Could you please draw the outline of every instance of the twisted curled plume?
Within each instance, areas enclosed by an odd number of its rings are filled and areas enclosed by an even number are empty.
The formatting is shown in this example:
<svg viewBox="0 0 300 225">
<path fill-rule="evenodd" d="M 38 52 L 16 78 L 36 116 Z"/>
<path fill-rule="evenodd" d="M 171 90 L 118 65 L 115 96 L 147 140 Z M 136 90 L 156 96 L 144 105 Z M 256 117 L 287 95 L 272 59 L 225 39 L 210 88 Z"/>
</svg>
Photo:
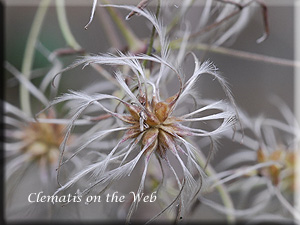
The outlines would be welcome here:
<svg viewBox="0 0 300 225">
<path fill-rule="evenodd" d="M 88 22 L 85 26 L 85 27 L 83 28 L 88 29 L 88 27 L 91 23 L 93 19 L 95 13 L 98 0 L 93 0 L 92 10 L 91 11 L 90 18 Z M 141 0 L 139 4 L 138 3 L 137 8 L 143 10 L 148 4 L 151 0 Z M 139 13 L 135 10 L 133 10 L 126 16 L 126 20 L 130 19 L 131 17 L 137 13 Z"/>
<path fill-rule="evenodd" d="M 103 189 L 98 193 L 103 193 L 116 180 L 131 174 L 132 171 L 141 157 L 152 144 L 154 144 L 154 139 L 150 139 L 134 159 L 124 165 L 123 163 L 127 157 L 137 145 L 140 141 L 144 133 L 143 131 L 136 139 L 131 140 L 130 144 L 116 153 L 117 149 L 123 144 L 131 139 L 125 134 L 108 155 L 103 160 L 90 165 L 86 168 L 74 175 L 68 182 L 63 185 L 60 184 L 59 177 L 61 166 L 67 162 L 75 156 L 91 143 L 96 140 L 100 140 L 110 133 L 127 130 L 128 126 L 119 127 L 97 132 L 84 144 L 79 147 L 71 157 L 64 161 L 63 158 L 66 145 L 68 139 L 74 126 L 75 122 L 86 109 L 93 104 L 99 106 L 102 110 L 118 119 L 124 120 L 126 115 L 113 112 L 104 106 L 100 101 L 105 100 L 115 100 L 122 103 L 126 106 L 130 103 L 113 95 L 97 94 L 91 96 L 80 92 L 73 91 L 54 100 L 45 110 L 52 106 L 61 102 L 73 100 L 79 100 L 82 102 L 74 108 L 76 112 L 72 117 L 69 124 L 66 129 L 66 134 L 61 146 L 61 152 L 57 175 L 57 180 L 61 187 L 53 194 L 55 195 L 59 192 L 68 188 L 83 177 L 90 173 L 97 179 L 91 185 L 79 194 L 87 194 L 91 189 L 100 184 L 105 184 Z M 194 85 L 198 78 L 205 73 L 213 76 L 220 84 L 231 103 L 235 106 L 234 100 L 225 80 L 217 72 L 212 63 L 207 62 L 200 64 L 196 56 L 192 53 L 195 60 L 195 67 L 192 75 L 184 85 L 181 76 L 177 68 L 169 62 L 169 48 L 164 28 L 157 18 L 148 11 L 129 6 L 124 6 L 106 5 L 106 6 L 122 8 L 135 11 L 146 18 L 153 24 L 157 31 L 159 38 L 162 51 L 161 56 L 153 55 L 138 55 L 124 54 L 118 51 L 118 56 L 110 54 L 105 54 L 97 56 L 87 56 L 68 67 L 55 76 L 56 77 L 60 74 L 77 66 L 82 65 L 86 66 L 92 63 L 108 65 L 129 66 L 137 79 L 139 89 L 142 83 L 145 88 L 144 93 L 147 98 L 147 85 L 150 84 L 153 88 L 152 92 L 156 98 L 160 101 L 159 88 L 159 82 L 155 82 L 147 78 L 143 67 L 138 60 L 148 60 L 160 64 L 160 68 L 155 78 L 158 81 L 165 75 L 164 71 L 166 67 L 175 73 L 180 83 L 180 87 L 171 109 L 171 113 L 175 108 L 186 96 L 191 95 Z M 175 170 L 167 158 L 165 158 L 167 165 L 174 175 L 180 191 L 176 197 L 158 216 L 172 206 L 177 200 L 180 201 L 180 210 L 184 214 L 185 206 L 189 204 L 199 192 L 202 186 L 202 177 L 205 177 L 203 170 L 198 164 L 197 153 L 197 149 L 182 137 L 173 132 L 172 135 L 175 136 L 177 141 L 182 143 L 186 149 L 187 153 L 179 145 L 175 145 L 173 153 L 183 169 L 184 179 L 181 183 Z M 223 121 L 219 127 L 212 131 L 207 131 L 200 129 L 190 128 L 182 125 L 181 127 L 186 129 L 188 133 L 194 136 L 203 136 L 210 137 L 213 142 L 213 136 L 216 136 L 233 125 L 236 114 L 232 111 L 227 109 L 225 102 L 220 101 L 216 103 L 211 103 L 186 115 L 179 117 L 180 121 L 201 121 L 222 119 Z M 145 109 L 133 92 L 124 81 L 121 72 L 117 71 L 115 77 L 119 85 L 125 92 L 130 101 L 138 106 L 142 109 Z M 145 158 L 144 170 L 138 190 L 138 194 L 143 190 L 149 159 L 153 152 Z M 212 110 L 227 111 L 211 115 L 198 118 L 187 118 L 203 111 Z M 116 162 L 123 157 L 119 167 L 106 172 L 107 167 L 110 162 Z M 138 202 L 133 202 L 129 210 L 127 220 L 129 220 L 137 206 Z M 200 182 L 197 183 L 190 171 L 191 167 L 197 170 L 199 176 Z M 187 168 L 178 153 L 178 150 L 187 157 L 188 163 Z M 159 155 L 155 153 L 160 162 Z M 184 194 L 187 200 L 184 200 Z"/>
<path fill-rule="evenodd" d="M 295 155 L 299 154 L 299 149 L 300 129 L 299 122 L 292 111 L 284 101 L 278 97 L 272 95 L 269 99 L 275 110 L 279 112 L 280 117 L 271 117 L 264 115 L 252 117 L 242 110 L 239 112 L 244 125 L 246 132 L 242 145 L 238 147 L 238 151 L 227 156 L 217 165 L 217 169 L 221 171 L 218 176 L 210 179 L 216 181 L 213 186 L 229 183 L 234 191 L 236 186 L 241 193 L 248 193 L 255 189 L 255 195 L 248 196 L 251 200 L 251 204 L 246 199 L 247 208 L 232 210 L 231 211 L 220 205 L 214 202 L 201 197 L 201 203 L 212 207 L 223 213 L 228 213 L 244 219 L 251 218 L 252 215 L 256 215 L 255 218 L 260 217 L 268 217 L 273 220 L 283 219 L 293 223 L 290 219 L 299 221 L 300 217 L 300 213 L 293 203 L 293 196 L 297 190 L 297 184 L 295 183 L 296 163 L 296 159 Z M 245 179 L 242 177 L 248 174 L 256 174 Z M 258 184 L 267 187 L 257 189 Z M 278 200 L 278 204 L 274 207 L 274 200 Z M 268 209 L 271 205 L 272 209 L 271 215 Z M 241 134 L 238 130 L 236 135 L 241 137 Z"/>
<path fill-rule="evenodd" d="M 145 82 L 145 75 L 141 66 L 136 60 L 146 60 L 159 63 L 161 64 L 160 72 L 159 73 L 156 84 L 156 93 L 159 93 L 158 85 L 160 80 L 163 75 L 164 70 L 164 66 L 166 66 L 172 70 L 177 76 L 180 83 L 180 88 L 178 96 L 186 96 L 181 94 L 183 88 L 182 79 L 180 75 L 178 70 L 172 65 L 168 63 L 169 53 L 169 42 L 166 36 L 166 30 L 163 26 L 161 22 L 152 13 L 145 9 L 141 10 L 140 8 L 136 7 L 129 6 L 123 5 L 112 5 L 108 4 L 106 5 L 100 5 L 103 7 L 110 7 L 121 8 L 129 10 L 137 13 L 143 16 L 149 20 L 153 25 L 157 31 L 160 42 L 161 48 L 161 57 L 153 54 L 150 56 L 144 54 L 136 55 L 125 55 L 118 51 L 120 57 L 110 54 L 105 54 L 97 56 L 89 56 L 85 57 L 81 60 L 79 60 L 63 70 L 54 76 L 53 80 L 53 84 L 56 77 L 62 73 L 80 65 L 84 63 L 84 67 L 92 63 L 95 63 L 111 65 L 129 65 L 136 74 L 137 78 L 141 75 Z M 207 62 L 203 63 L 208 66 L 207 71 L 203 72 L 210 74 L 216 78 L 219 82 L 223 89 L 226 95 L 235 109 L 237 108 L 234 99 L 230 90 L 227 83 L 223 77 L 216 73 L 216 69 L 213 64 Z M 203 69 L 194 53 L 191 53 L 195 60 L 195 66 L 194 73 L 192 77 L 186 84 L 186 86 L 192 86 L 199 76 L 195 74 Z M 238 111 L 235 110 L 238 121 L 239 121 Z M 187 91 L 190 88 L 186 88 Z"/>
</svg>

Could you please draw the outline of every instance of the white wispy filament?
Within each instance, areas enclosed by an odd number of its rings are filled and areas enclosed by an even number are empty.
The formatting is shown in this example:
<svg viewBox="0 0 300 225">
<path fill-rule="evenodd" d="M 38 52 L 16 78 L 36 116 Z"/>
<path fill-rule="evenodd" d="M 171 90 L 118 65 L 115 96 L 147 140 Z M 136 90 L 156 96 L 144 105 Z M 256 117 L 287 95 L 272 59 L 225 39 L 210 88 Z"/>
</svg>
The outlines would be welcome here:
<svg viewBox="0 0 300 225">
<path fill-rule="evenodd" d="M 86 194 L 95 188 L 99 189 L 97 193 L 103 193 L 115 182 L 121 178 L 129 176 L 140 160 L 144 158 L 144 164 L 139 186 L 136 193 L 141 193 L 144 188 L 149 167 L 155 158 L 160 162 L 162 173 L 165 169 L 175 178 L 178 185 L 177 194 L 170 203 L 165 205 L 161 212 L 154 217 L 155 219 L 176 203 L 180 206 L 179 215 L 183 216 L 200 191 L 205 173 L 199 164 L 199 157 L 196 152 L 201 150 L 188 142 L 187 137 L 208 137 L 211 141 L 215 141 L 219 135 L 233 126 L 236 120 L 233 98 L 225 81 L 217 72 L 216 67 L 210 62 L 200 63 L 194 53 L 195 66 L 194 71 L 190 78 L 184 84 L 183 75 L 170 59 L 170 52 L 165 30 L 160 20 L 146 10 L 142 10 L 136 7 L 129 6 L 103 5 L 107 7 L 115 7 L 136 12 L 150 21 L 156 29 L 161 49 L 160 55 L 134 55 L 129 53 L 125 54 L 118 51 L 116 55 L 110 54 L 104 54 L 96 56 L 87 56 L 79 60 L 62 71 L 64 72 L 80 65 L 86 66 L 92 63 L 122 67 L 126 66 L 131 71 L 124 74 L 121 69 L 117 69 L 114 76 L 124 94 L 123 98 L 107 94 L 96 94 L 92 95 L 76 91 L 71 91 L 54 100 L 48 107 L 67 101 L 72 104 L 72 112 L 65 138 L 61 146 L 61 156 L 59 169 L 85 149 L 95 142 L 100 144 L 99 151 L 102 152 L 101 142 L 106 137 L 118 132 L 120 135 L 113 148 L 96 162 L 89 165 L 74 175 L 56 191 L 54 195 L 72 186 L 83 178 L 87 178 L 91 185 L 80 191 L 80 195 Z M 85 143 L 78 147 L 72 155 L 64 159 L 65 144 L 77 120 L 83 117 L 88 118 L 87 109 L 92 106 L 98 107 L 98 113 L 107 115 L 115 121 L 113 127 L 95 132 Z M 186 103 L 186 99 L 192 96 L 197 101 L 199 97 L 193 96 L 196 91 L 196 83 L 203 74 L 208 74 L 218 81 L 223 89 L 227 100 L 199 102 L 200 107 L 188 112 L 176 113 L 177 109 Z M 178 92 L 172 96 L 161 96 L 159 91 L 162 87 L 159 81 L 163 76 L 168 76 L 173 73 L 172 77 L 178 79 L 180 86 Z M 144 60 L 153 61 L 157 74 L 146 76 L 147 72 L 140 62 Z M 128 222 L 138 206 L 138 202 L 132 202 L 127 215 Z M 188 125 L 188 122 L 215 124 L 210 128 L 203 128 Z M 164 68 L 168 68 L 172 73 L 164 73 Z M 180 50 L 183 55 L 186 44 Z M 175 160 L 169 160 L 169 156 L 175 158 Z M 186 110 L 191 110 L 189 105 Z"/>
</svg>

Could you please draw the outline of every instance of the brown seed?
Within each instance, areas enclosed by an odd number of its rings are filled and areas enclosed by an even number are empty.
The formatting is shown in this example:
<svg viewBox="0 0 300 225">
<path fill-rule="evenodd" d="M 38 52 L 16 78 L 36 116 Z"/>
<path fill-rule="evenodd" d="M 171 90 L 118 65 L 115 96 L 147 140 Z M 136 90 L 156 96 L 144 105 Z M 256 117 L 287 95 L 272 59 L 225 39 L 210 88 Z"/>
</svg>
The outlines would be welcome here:
<svg viewBox="0 0 300 225">
<path fill-rule="evenodd" d="M 160 121 L 160 122 L 164 122 L 168 117 L 170 109 L 168 105 L 169 104 L 164 102 L 160 102 L 155 105 L 155 107 L 154 112 L 156 116 Z"/>
<path fill-rule="evenodd" d="M 143 146 L 149 145 L 152 141 L 153 142 L 154 139 L 157 138 L 159 132 L 157 128 L 152 128 L 148 130 L 144 135 L 142 139 L 142 142 Z"/>
</svg>

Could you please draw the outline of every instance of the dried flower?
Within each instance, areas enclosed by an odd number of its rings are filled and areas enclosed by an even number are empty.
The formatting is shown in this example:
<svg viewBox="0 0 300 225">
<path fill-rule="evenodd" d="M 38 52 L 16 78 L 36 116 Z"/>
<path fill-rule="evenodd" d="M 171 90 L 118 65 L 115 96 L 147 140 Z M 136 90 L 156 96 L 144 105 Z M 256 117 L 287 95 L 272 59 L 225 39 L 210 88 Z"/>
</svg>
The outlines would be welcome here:
<svg viewBox="0 0 300 225">
<path fill-rule="evenodd" d="M 5 139 L 4 145 L 5 151 L 5 170 L 6 192 L 6 207 L 7 219 L 14 219 L 19 216 L 27 219 L 29 210 L 36 211 L 35 215 L 32 211 L 29 218 L 40 218 L 40 214 L 34 209 L 35 207 L 47 214 L 51 211 L 51 203 L 46 203 L 41 206 L 35 204 L 31 204 L 26 200 L 21 199 L 14 203 L 14 197 L 22 193 L 23 197 L 30 194 L 32 190 L 42 191 L 46 194 L 50 195 L 57 188 L 56 175 L 56 170 L 59 158 L 60 150 L 60 145 L 64 137 L 64 130 L 66 126 L 66 120 L 62 120 L 56 119 L 56 114 L 54 110 L 50 110 L 46 113 L 42 113 L 37 118 L 33 118 L 22 110 L 8 102 L 3 102 L 4 107 Z M 6 61 L 5 65 L 7 70 L 13 74 L 18 79 L 20 83 L 24 85 L 39 102 L 32 102 L 30 107 L 39 106 L 45 107 L 50 103 L 41 90 L 47 87 L 51 81 L 46 75 L 41 82 L 41 89 L 37 88 L 31 81 L 24 79 L 22 74 L 14 67 Z M 21 181 L 28 179 L 35 179 L 34 186 L 30 189 L 24 190 Z M 56 61 L 48 74 L 58 69 Z M 68 144 L 75 144 L 73 137 L 70 137 Z M 80 166 L 81 162 L 79 158 L 73 166 Z M 55 90 L 51 90 L 50 93 L 55 93 Z"/>
<path fill-rule="evenodd" d="M 163 167 L 166 167 L 177 182 L 177 194 L 165 208 L 152 219 L 155 219 L 173 205 L 179 203 L 178 218 L 184 214 L 200 190 L 203 182 L 204 172 L 200 165 L 197 153 L 199 149 L 191 144 L 188 139 L 194 137 L 208 137 L 213 143 L 222 132 L 230 129 L 235 122 L 236 115 L 230 103 L 234 104 L 233 99 L 225 81 L 219 74 L 212 63 L 206 62 L 201 64 L 193 53 L 195 64 L 194 72 L 186 82 L 182 83 L 183 75 L 172 62 L 163 26 L 153 15 L 146 10 L 128 6 L 105 5 L 108 6 L 122 8 L 138 13 L 148 19 L 155 27 L 159 37 L 161 50 L 161 55 L 134 55 L 118 52 L 118 55 L 107 54 L 96 56 L 87 56 L 62 71 L 63 72 L 82 64 L 86 66 L 93 63 L 116 66 L 120 69 L 115 72 L 115 78 L 125 96 L 121 98 L 113 95 L 96 93 L 91 95 L 76 91 L 72 91 L 54 100 L 49 107 L 68 100 L 72 105 L 74 113 L 71 117 L 64 142 L 66 142 L 77 119 L 83 116 L 90 116 L 89 108 L 93 113 L 101 114 L 98 120 L 108 118 L 113 121 L 110 129 L 95 131 L 88 141 L 80 146 L 71 157 L 64 160 L 61 157 L 59 169 L 91 144 L 97 141 L 101 154 L 100 158 L 75 174 L 72 178 L 56 191 L 54 195 L 70 187 L 76 182 L 87 177 L 88 187 L 81 191 L 79 195 L 86 195 L 92 188 L 100 187 L 97 193 L 100 194 L 107 190 L 114 182 L 124 177 L 129 176 L 140 160 L 144 158 L 144 168 L 136 194 L 140 194 L 143 190 L 149 163 L 154 163 L 156 158 L 164 174 Z M 223 101 L 206 101 L 197 97 L 195 87 L 196 82 L 203 74 L 209 74 L 219 82 L 230 102 Z M 177 93 L 169 97 L 162 98 L 161 92 L 165 90 L 164 82 L 173 77 L 177 78 L 180 84 Z M 110 135 L 117 138 L 119 132 L 123 133 L 117 142 L 113 139 L 114 146 L 106 156 L 102 151 L 101 146 L 101 140 Z M 214 127 L 210 130 L 206 127 L 196 128 L 188 123 L 196 123 L 200 121 L 207 123 L 211 120 Z M 151 61 L 156 66 L 148 76 L 149 71 L 142 66 L 141 60 Z M 137 200 L 133 201 L 128 212 L 127 219 L 129 221 L 138 204 Z M 198 106 L 195 110 L 190 107 L 194 103 Z M 125 69 L 121 70 L 122 66 L 130 68 L 131 72 Z"/>
<path fill-rule="evenodd" d="M 233 214 L 244 219 L 252 219 L 255 214 L 255 220 L 265 219 L 270 220 L 276 219 L 293 220 L 293 216 L 298 221 L 300 217 L 300 213 L 293 207 L 293 198 L 297 189 L 295 181 L 295 158 L 299 151 L 299 128 L 294 116 L 284 103 L 277 99 L 275 103 L 277 105 L 286 121 L 281 121 L 264 117 L 260 117 L 251 119 L 244 113 L 239 113 L 241 120 L 245 126 L 245 135 L 243 139 L 241 150 L 225 158 L 220 164 L 218 168 L 222 170 L 218 176 L 219 181 L 216 184 L 231 183 L 227 185 L 231 191 L 240 191 L 241 198 L 239 198 L 239 204 L 243 205 L 244 209 L 238 209 L 234 212 L 230 212 L 222 207 L 205 199 L 200 199 L 205 203 L 223 212 Z M 235 137 L 242 137 L 241 133 L 237 132 Z M 250 191 L 255 191 L 255 196 L 249 195 Z M 251 201 L 246 200 L 251 198 Z"/>
</svg>

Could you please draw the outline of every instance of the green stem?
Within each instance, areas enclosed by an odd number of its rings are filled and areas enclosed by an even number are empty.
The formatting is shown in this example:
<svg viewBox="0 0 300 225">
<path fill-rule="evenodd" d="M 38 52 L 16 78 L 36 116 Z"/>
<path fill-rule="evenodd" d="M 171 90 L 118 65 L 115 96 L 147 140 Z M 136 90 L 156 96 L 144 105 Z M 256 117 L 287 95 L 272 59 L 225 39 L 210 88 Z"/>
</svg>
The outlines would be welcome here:
<svg viewBox="0 0 300 225">
<path fill-rule="evenodd" d="M 223 184 L 220 184 L 216 186 L 216 188 L 218 191 L 225 207 L 230 210 L 234 210 L 234 206 L 231 198 L 226 188 Z M 208 164 L 207 168 L 206 169 L 206 173 L 208 176 L 212 176 L 216 174 L 215 170 Z M 234 215 L 227 214 L 227 220 L 229 224 L 233 224 L 235 223 L 235 219 Z"/>
<path fill-rule="evenodd" d="M 133 52 L 140 50 L 143 47 L 144 43 L 137 38 L 137 37 L 131 29 L 124 21 L 121 17 L 116 9 L 109 7 L 107 7 L 107 9 L 112 18 L 123 36 L 125 39 L 128 45 L 130 51 Z M 102 2 L 108 4 L 110 3 L 106 0 L 102 0 Z"/>
<path fill-rule="evenodd" d="M 67 44 L 68 45 L 76 50 L 81 50 L 82 48 L 78 43 L 75 38 L 70 29 L 66 14 L 64 0 L 56 0 L 56 3 L 58 18 L 59 25 L 64 38 Z M 102 67 L 101 66 L 96 64 L 95 64 L 90 65 L 100 74 L 108 80 L 112 82 L 114 84 L 118 86 L 118 84 L 114 78 Z"/>
<path fill-rule="evenodd" d="M 107 38 L 113 48 L 118 49 L 120 49 L 122 45 L 121 41 L 118 35 L 113 22 L 112 22 L 111 18 L 108 13 L 105 9 L 100 7 L 99 11 L 100 13 L 98 14 L 99 16 L 104 29 L 104 31 L 107 36 Z"/>
<path fill-rule="evenodd" d="M 30 30 L 27 41 L 24 54 L 22 66 L 21 71 L 24 76 L 26 79 L 30 79 L 30 74 L 32 69 L 35 52 L 35 47 L 41 28 L 43 22 L 47 11 L 47 9 L 51 0 L 41 0 L 40 4 L 39 5 Z M 21 84 L 20 87 L 20 106 L 23 111 L 30 116 L 32 116 L 29 91 L 27 90 L 26 86 Z"/>
<path fill-rule="evenodd" d="M 150 42 L 147 50 L 146 55 L 150 56 L 150 55 L 152 51 L 154 40 L 155 30 L 156 32 L 155 26 L 153 26 L 152 29 L 150 40 Z M 156 18 L 158 18 L 160 10 L 160 0 L 158 0 L 158 3 L 156 11 Z M 143 66 L 146 67 L 147 63 L 147 60 L 144 60 L 143 62 Z"/>
<path fill-rule="evenodd" d="M 56 0 L 56 9 L 58 17 L 60 29 L 61 29 L 63 36 L 69 46 L 76 50 L 80 50 L 81 48 L 81 47 L 76 40 L 73 35 L 70 29 L 67 18 L 66 14 L 65 5 L 65 1 L 63 0 Z"/>
<path fill-rule="evenodd" d="M 228 209 L 233 211 L 234 210 L 234 206 L 231 198 L 226 188 L 223 184 L 220 184 L 216 186 L 216 188 L 218 191 L 225 207 Z M 204 169 L 204 167 L 206 164 L 206 158 L 201 151 L 198 151 L 197 154 L 199 163 Z M 208 164 L 205 171 L 208 176 L 212 176 L 216 175 L 216 173 L 214 169 L 212 168 L 210 164 Z M 235 217 L 232 215 L 228 214 L 227 216 L 227 220 L 229 224 L 234 224 L 235 222 Z"/>
</svg>

